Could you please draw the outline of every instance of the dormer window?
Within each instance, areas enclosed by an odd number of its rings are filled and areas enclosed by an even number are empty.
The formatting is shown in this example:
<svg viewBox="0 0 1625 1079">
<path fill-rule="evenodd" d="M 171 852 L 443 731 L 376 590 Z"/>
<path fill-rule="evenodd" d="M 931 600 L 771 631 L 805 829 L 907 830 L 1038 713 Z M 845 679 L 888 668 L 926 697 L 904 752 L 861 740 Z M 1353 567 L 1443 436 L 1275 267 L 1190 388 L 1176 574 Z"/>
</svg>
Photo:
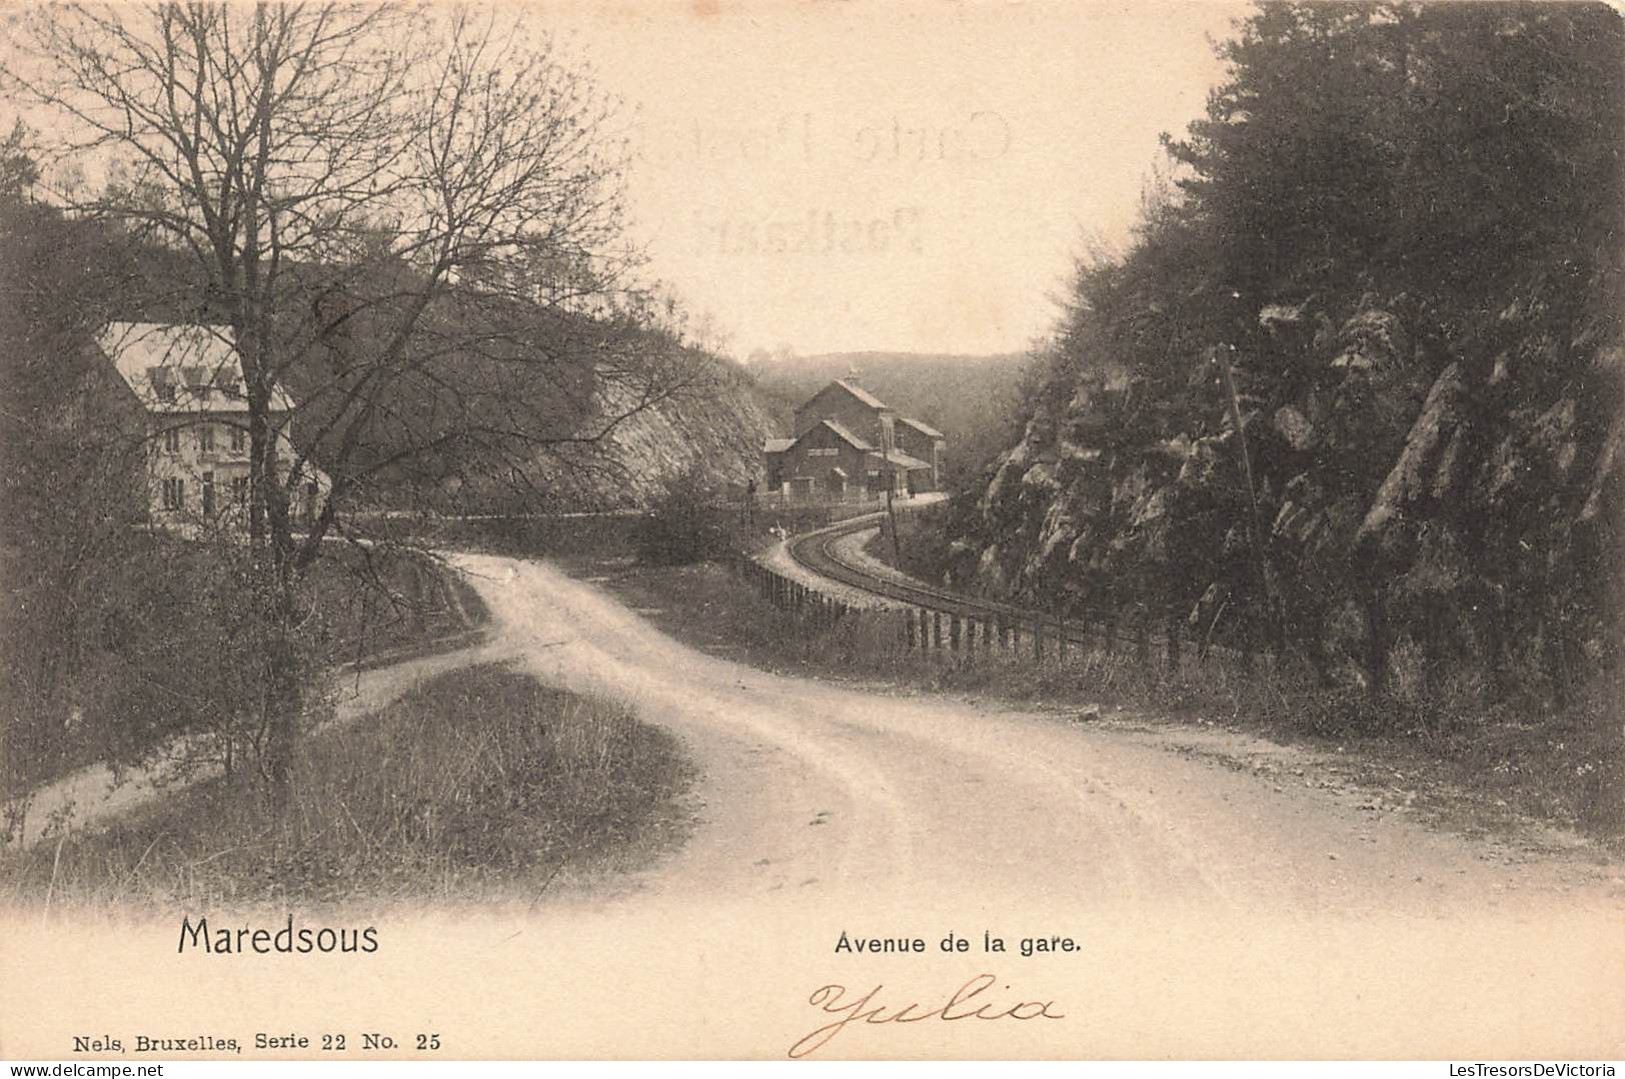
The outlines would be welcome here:
<svg viewBox="0 0 1625 1079">
<path fill-rule="evenodd" d="M 161 368 L 153 368 L 150 372 L 150 380 L 157 400 L 164 403 L 173 403 L 176 398 L 176 387 L 169 372 Z"/>
</svg>

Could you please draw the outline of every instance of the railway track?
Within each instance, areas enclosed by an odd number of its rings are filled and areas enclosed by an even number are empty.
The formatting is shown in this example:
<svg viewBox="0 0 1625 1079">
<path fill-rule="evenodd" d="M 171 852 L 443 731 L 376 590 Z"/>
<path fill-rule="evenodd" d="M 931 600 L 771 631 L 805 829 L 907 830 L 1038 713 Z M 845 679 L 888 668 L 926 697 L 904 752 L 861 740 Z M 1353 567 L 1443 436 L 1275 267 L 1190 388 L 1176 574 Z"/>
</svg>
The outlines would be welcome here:
<svg viewBox="0 0 1625 1079">
<path fill-rule="evenodd" d="M 875 528 L 883 518 L 882 512 L 844 520 L 792 539 L 787 546 L 791 558 L 805 569 L 839 583 L 885 598 L 958 617 L 1030 625 L 1044 617 L 1035 612 L 971 596 L 918 582 L 907 582 L 876 574 L 843 558 L 836 548 L 839 541 L 855 533 Z M 1069 637 L 1082 643 L 1083 636 Z M 1054 624 L 1054 619 L 1044 619 L 1045 623 Z"/>
<path fill-rule="evenodd" d="M 972 623 L 987 637 L 995 629 L 1001 639 L 1008 630 L 1017 642 L 1024 633 L 1032 635 L 1041 651 L 1044 641 L 1082 647 L 1121 647 L 1132 634 L 1137 640 L 1136 649 L 1143 651 L 1155 642 L 1167 655 L 1171 665 L 1178 666 L 1181 646 L 1180 639 L 1137 622 L 1124 624 L 1124 640 L 1102 625 L 1071 624 L 1045 613 L 967 595 L 931 585 L 876 574 L 841 557 L 837 544 L 848 536 L 878 526 L 885 514 L 878 512 L 829 525 L 790 540 L 786 547 L 792 559 L 804 568 L 828 579 L 882 597 Z M 1211 644 L 1200 652 L 1232 650 Z"/>
</svg>

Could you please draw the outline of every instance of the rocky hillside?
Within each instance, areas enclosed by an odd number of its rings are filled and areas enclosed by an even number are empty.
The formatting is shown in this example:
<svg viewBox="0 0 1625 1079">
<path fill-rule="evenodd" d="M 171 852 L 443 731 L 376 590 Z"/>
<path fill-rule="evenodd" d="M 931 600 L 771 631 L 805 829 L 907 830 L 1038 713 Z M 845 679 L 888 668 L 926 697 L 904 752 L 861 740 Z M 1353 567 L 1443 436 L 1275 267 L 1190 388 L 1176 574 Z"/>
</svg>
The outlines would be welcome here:
<svg viewBox="0 0 1625 1079">
<path fill-rule="evenodd" d="M 1183 139 L 1169 141 L 1178 185 L 1153 197 L 1134 249 L 1123 260 L 1080 267 L 1069 316 L 1042 359 L 1046 372 L 1022 408 L 1023 435 L 1001 455 L 974 513 L 962 514 L 954 578 L 1065 610 L 1171 622 L 1198 636 L 1303 656 L 1325 680 L 1390 690 L 1395 656 L 1415 655 L 1428 682 L 1539 694 L 1558 702 L 1618 670 L 1620 512 L 1625 493 L 1621 136 L 1625 129 L 1625 33 L 1604 7 L 1267 5 L 1222 46 L 1231 76 Z"/>
<path fill-rule="evenodd" d="M 596 488 L 597 500 L 620 506 L 648 506 L 672 480 L 697 471 L 708 485 L 741 492 L 752 479 L 760 483 L 762 442 L 780 433 L 777 417 L 749 378 L 724 359 L 696 357 L 706 368 L 697 383 L 614 426 L 604 452 L 612 470 Z M 613 394 L 599 405 L 600 412 L 612 411 L 625 394 Z"/>
</svg>

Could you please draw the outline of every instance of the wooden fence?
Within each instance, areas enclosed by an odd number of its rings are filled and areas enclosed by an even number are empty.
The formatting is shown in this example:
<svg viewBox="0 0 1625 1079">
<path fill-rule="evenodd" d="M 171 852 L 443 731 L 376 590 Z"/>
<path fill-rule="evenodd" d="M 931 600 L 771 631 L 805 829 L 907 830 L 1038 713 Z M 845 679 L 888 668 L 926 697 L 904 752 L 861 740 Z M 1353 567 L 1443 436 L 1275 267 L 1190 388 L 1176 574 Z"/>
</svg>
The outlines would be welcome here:
<svg viewBox="0 0 1625 1079">
<path fill-rule="evenodd" d="M 799 617 L 820 628 L 835 627 L 862 612 L 892 621 L 896 628 L 898 642 L 909 651 L 967 660 L 982 656 L 1031 661 L 1036 664 L 1065 663 L 1098 647 L 1109 654 L 1119 647 L 1119 618 L 1107 615 L 1094 622 L 1062 619 L 1039 612 L 989 609 L 975 615 L 922 601 L 907 601 L 887 596 L 888 601 L 907 605 L 893 609 L 858 608 L 741 555 L 734 562 L 735 571 L 752 584 L 763 598 L 780 610 Z M 1171 618 L 1160 635 L 1167 671 L 1179 672 L 1183 657 L 1181 624 Z M 1154 663 L 1150 620 L 1141 618 L 1128 625 L 1137 663 L 1148 668 Z"/>
</svg>

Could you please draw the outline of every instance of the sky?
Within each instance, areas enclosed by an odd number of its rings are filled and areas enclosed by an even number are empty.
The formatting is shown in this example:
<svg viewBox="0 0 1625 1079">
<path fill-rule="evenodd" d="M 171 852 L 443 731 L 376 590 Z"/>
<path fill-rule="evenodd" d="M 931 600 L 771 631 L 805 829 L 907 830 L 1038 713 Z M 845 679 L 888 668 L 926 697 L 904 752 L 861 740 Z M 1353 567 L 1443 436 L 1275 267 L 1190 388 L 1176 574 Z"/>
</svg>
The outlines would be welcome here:
<svg viewBox="0 0 1625 1079">
<path fill-rule="evenodd" d="M 777 0 L 736 5 L 705 0 L 697 5 L 637 3 L 543 8 L 542 20 L 590 63 L 600 86 L 620 99 L 634 155 L 627 188 L 635 236 L 647 246 L 651 273 L 671 285 L 693 313 L 710 315 L 734 355 L 788 345 L 801 354 L 868 349 L 976 353 L 1021 351 L 1051 327 L 1074 259 L 1089 237 L 1119 244 L 1126 239 L 1163 132 L 1178 133 L 1199 114 L 1224 72 L 1207 39 L 1225 37 L 1246 7 L 1214 0 L 1174 3 L 934 2 L 786 4 Z"/>
</svg>

